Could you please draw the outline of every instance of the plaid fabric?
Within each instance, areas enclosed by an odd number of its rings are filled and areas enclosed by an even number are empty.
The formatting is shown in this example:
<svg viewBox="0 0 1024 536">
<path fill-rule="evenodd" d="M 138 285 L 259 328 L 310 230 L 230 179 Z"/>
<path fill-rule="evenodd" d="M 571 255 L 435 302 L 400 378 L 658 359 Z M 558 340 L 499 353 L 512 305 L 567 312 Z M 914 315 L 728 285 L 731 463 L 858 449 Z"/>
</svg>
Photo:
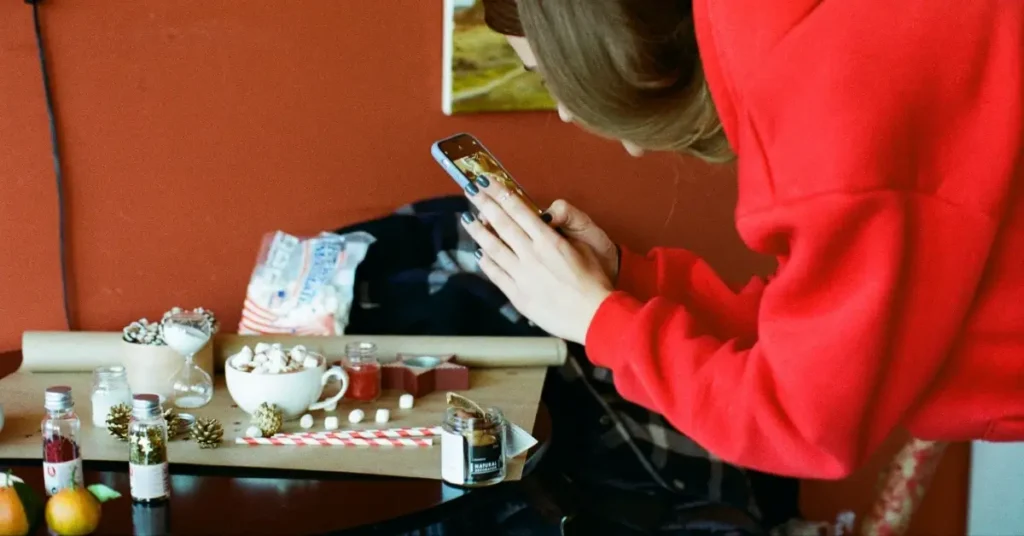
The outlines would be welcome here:
<svg viewBox="0 0 1024 536">
<path fill-rule="evenodd" d="M 474 253 L 477 247 L 458 222 L 462 212 L 469 210 L 469 203 L 462 195 L 421 201 L 400 208 L 391 216 L 341 229 L 336 232 L 367 231 L 377 239 L 357 272 L 357 302 L 353 307 L 348 332 L 368 334 L 399 333 L 407 334 L 523 336 L 544 335 L 510 305 L 505 297 L 479 271 Z M 662 417 L 625 400 L 615 391 L 610 370 L 592 366 L 579 346 L 571 344 L 569 360 L 556 374 L 549 374 L 544 396 L 555 421 L 560 440 L 553 444 L 571 450 L 566 459 L 576 466 L 575 479 L 624 490 L 665 493 L 678 497 L 679 502 L 722 502 L 758 515 L 759 509 L 748 472 L 719 460 L 675 429 Z M 780 515 L 788 519 L 792 511 Z"/>
</svg>

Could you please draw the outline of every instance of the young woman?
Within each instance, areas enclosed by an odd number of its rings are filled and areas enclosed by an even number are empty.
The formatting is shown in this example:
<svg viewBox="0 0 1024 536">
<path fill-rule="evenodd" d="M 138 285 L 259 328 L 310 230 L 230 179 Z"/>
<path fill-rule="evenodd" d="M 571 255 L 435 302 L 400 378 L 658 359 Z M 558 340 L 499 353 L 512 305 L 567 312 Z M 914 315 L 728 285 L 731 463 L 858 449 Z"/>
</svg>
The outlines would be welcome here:
<svg viewBox="0 0 1024 536">
<path fill-rule="evenodd" d="M 1011 1 L 935 2 L 929 0 L 767 3 L 750 0 L 520 0 L 513 12 L 506 1 L 486 0 L 488 22 L 499 26 L 502 11 L 521 26 L 523 39 L 512 43 L 543 75 L 565 118 L 605 137 L 621 140 L 634 155 L 646 150 L 682 151 L 715 162 L 737 157 L 740 193 L 735 222 L 749 248 L 778 257 L 779 270 L 769 284 L 754 283 L 733 293 L 703 262 L 684 250 L 656 249 L 644 256 L 618 247 L 585 215 L 560 200 L 540 219 L 500 185 L 480 181 L 466 191 L 494 232 L 467 216 L 464 223 L 480 247 L 480 266 L 521 312 L 551 334 L 584 344 L 593 363 L 611 369 L 622 396 L 664 415 L 680 430 L 726 461 L 765 471 L 803 477 L 840 478 L 852 472 L 900 425 L 926 440 L 1024 440 L 1024 3 Z"/>
</svg>

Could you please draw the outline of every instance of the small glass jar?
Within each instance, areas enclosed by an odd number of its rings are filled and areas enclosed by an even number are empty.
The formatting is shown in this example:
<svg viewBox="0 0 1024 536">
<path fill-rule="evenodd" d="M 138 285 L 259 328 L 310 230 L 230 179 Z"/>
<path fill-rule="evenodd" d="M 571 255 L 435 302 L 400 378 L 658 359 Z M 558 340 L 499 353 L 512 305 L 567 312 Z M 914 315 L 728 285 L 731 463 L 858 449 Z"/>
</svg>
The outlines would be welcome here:
<svg viewBox="0 0 1024 536">
<path fill-rule="evenodd" d="M 167 454 L 168 432 L 159 396 L 154 394 L 138 394 L 133 396 L 132 415 L 128 430 L 129 450 L 129 473 L 130 493 L 134 503 L 157 503 L 167 501 L 171 494 L 168 458 Z"/>
<path fill-rule="evenodd" d="M 442 426 L 441 440 L 442 460 L 441 476 L 444 481 L 455 486 L 471 488 L 489 486 L 502 482 L 506 476 L 506 422 L 501 411 L 496 408 L 487 408 L 483 417 L 475 416 L 463 410 L 449 407 L 446 412 Z"/>
<path fill-rule="evenodd" d="M 99 428 L 106 428 L 106 421 L 112 407 L 121 404 L 132 405 L 132 394 L 127 380 L 126 369 L 122 366 L 107 366 L 96 368 L 93 373 L 93 381 L 91 394 L 92 416 L 92 425 Z"/>
<path fill-rule="evenodd" d="M 79 436 L 81 427 L 81 421 L 75 412 L 71 388 L 67 386 L 53 386 L 46 389 L 44 401 L 45 416 L 41 423 L 43 446 L 43 460 L 44 482 L 47 495 L 51 496 L 68 487 L 83 487 L 84 478 Z"/>
<path fill-rule="evenodd" d="M 343 363 L 343 367 L 349 378 L 349 386 L 344 396 L 348 399 L 367 402 L 376 400 L 380 396 L 382 389 L 382 369 L 377 357 L 376 345 L 369 342 L 358 342 L 346 344 L 346 357 Z"/>
</svg>

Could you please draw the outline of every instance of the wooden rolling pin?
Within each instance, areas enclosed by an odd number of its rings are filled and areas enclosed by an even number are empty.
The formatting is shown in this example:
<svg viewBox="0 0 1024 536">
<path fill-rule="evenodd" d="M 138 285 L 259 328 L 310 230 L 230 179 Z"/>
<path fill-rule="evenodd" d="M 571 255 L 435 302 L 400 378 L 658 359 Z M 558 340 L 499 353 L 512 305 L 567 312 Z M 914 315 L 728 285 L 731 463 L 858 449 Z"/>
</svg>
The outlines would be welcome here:
<svg viewBox="0 0 1024 536">
<path fill-rule="evenodd" d="M 380 361 L 386 362 L 394 359 L 397 353 L 440 354 L 456 354 L 458 363 L 475 368 L 560 366 L 565 362 L 568 352 L 563 340 L 550 337 L 437 337 L 415 336 L 310 336 L 217 334 L 214 343 L 214 358 L 217 368 L 221 369 L 226 358 L 236 353 L 245 345 L 254 345 L 258 342 L 277 343 L 287 346 L 302 345 L 331 357 L 341 357 L 348 342 L 367 341 L 377 343 Z M 23 362 L 20 370 L 31 372 L 77 372 L 90 371 L 100 366 L 121 364 L 121 332 L 54 332 L 28 331 L 23 334 L 22 343 Z"/>
<path fill-rule="evenodd" d="M 398 353 L 413 353 L 426 355 L 455 354 L 457 363 L 475 368 L 560 366 L 565 363 L 568 352 L 564 340 L 551 337 L 444 337 L 381 335 L 307 336 L 218 334 L 215 341 L 215 359 L 221 369 L 224 361 L 247 345 L 252 346 L 259 342 L 279 343 L 285 346 L 301 345 L 330 357 L 344 356 L 346 343 L 367 341 L 375 343 L 378 348 L 378 357 L 383 362 L 392 361 Z"/>
</svg>

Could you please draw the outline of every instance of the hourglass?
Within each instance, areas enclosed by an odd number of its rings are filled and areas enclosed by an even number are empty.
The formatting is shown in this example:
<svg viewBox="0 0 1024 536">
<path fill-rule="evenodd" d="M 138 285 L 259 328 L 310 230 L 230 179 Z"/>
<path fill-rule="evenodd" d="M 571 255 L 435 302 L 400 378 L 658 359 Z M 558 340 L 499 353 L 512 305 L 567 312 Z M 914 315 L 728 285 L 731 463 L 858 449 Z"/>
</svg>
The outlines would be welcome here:
<svg viewBox="0 0 1024 536">
<path fill-rule="evenodd" d="M 202 314 L 189 311 L 172 313 L 162 321 L 163 338 L 168 347 L 184 356 L 184 363 L 172 380 L 174 405 L 180 408 L 196 408 L 204 406 L 213 398 L 213 381 L 210 375 L 194 363 L 194 355 L 204 347 L 211 337 L 211 326 L 208 319 Z"/>
</svg>

